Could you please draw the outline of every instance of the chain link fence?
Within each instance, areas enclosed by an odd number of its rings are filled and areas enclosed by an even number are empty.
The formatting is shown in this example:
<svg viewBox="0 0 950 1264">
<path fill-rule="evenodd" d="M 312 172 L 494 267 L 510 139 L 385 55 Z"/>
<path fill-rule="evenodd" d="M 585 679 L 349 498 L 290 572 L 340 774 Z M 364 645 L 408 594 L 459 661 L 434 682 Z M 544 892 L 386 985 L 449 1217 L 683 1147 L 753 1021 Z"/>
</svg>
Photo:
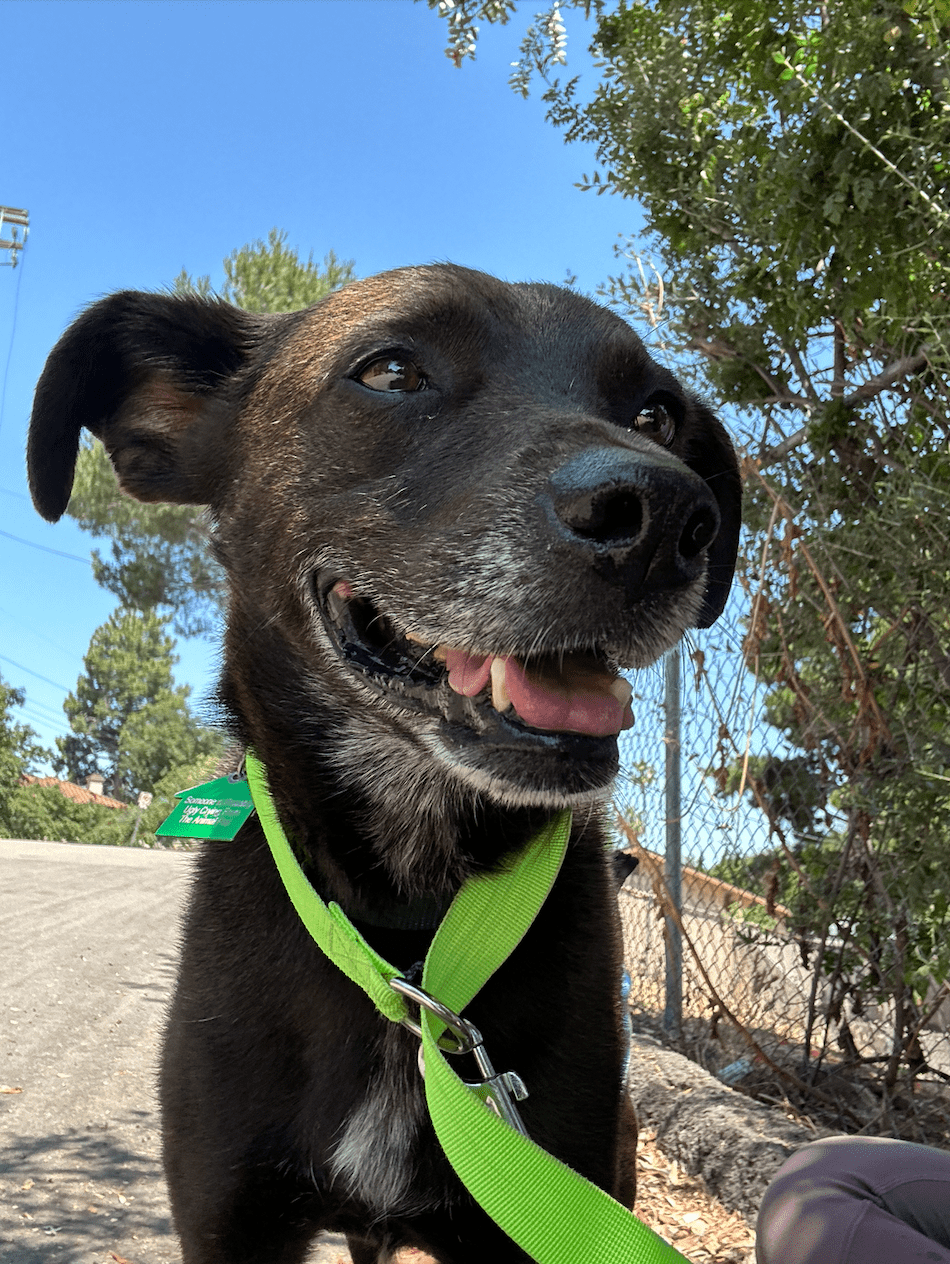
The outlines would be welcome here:
<svg viewBox="0 0 950 1264">
<path fill-rule="evenodd" d="M 844 480 L 804 453 L 779 488 L 753 461 L 744 462 L 751 511 L 736 588 L 723 619 L 676 650 L 679 671 L 659 665 L 636 681 L 636 727 L 625 737 L 615 808 L 616 842 L 639 861 L 620 891 L 633 1024 L 692 1057 L 727 1084 L 830 1128 L 950 1145 L 950 879 L 950 659 L 947 652 L 950 509 L 941 485 L 922 469 L 898 471 L 898 487 Z M 890 518 L 919 518 L 911 556 L 902 559 Z M 837 507 L 817 513 L 816 500 L 837 490 Z"/>
</svg>

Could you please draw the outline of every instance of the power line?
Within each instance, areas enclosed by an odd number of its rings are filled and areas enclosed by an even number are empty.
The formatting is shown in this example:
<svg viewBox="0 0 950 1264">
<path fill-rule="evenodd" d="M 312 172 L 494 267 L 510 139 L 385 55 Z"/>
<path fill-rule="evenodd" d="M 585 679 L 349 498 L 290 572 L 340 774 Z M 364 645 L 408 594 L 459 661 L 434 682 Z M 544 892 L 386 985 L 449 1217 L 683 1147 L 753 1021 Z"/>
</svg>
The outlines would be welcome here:
<svg viewBox="0 0 950 1264">
<path fill-rule="evenodd" d="M 24 703 L 19 705 L 25 710 L 29 710 L 35 713 L 33 717 L 45 723 L 61 722 L 62 718 L 62 711 L 57 711 L 38 702 L 31 695 L 27 695 Z"/>
<path fill-rule="evenodd" d="M 23 665 L 11 659 L 4 655 L 0 654 L 0 660 L 1 660 L 25 672 L 58 689 L 68 692 L 68 687 L 59 684 Z"/>
<path fill-rule="evenodd" d="M 0 529 L 0 535 L 19 543 L 48 553 L 81 562 L 87 565 L 91 565 L 90 559 L 52 548 L 22 538 Z"/>
<path fill-rule="evenodd" d="M 63 716 L 56 717 L 55 714 L 45 715 L 35 708 L 35 705 L 28 701 L 23 704 L 19 708 L 25 718 L 35 724 L 41 725 L 46 729 L 52 728 L 57 725 L 63 726 Z"/>
<path fill-rule="evenodd" d="M 76 649 L 67 649 L 59 643 L 25 622 L 12 612 L 0 606 L 0 615 L 5 616 L 32 635 L 44 641 L 64 655 L 75 660 L 76 656 Z"/>
</svg>

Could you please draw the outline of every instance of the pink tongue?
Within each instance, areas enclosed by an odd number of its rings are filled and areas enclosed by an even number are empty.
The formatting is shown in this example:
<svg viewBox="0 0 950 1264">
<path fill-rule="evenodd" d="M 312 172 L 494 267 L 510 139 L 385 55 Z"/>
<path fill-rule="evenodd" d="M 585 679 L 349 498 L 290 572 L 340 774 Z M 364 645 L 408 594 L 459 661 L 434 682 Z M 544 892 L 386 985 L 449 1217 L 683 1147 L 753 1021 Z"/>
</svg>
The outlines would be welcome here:
<svg viewBox="0 0 950 1264">
<path fill-rule="evenodd" d="M 610 694 L 578 685 L 564 689 L 553 687 L 542 678 L 528 676 L 517 659 L 509 658 L 506 662 L 506 686 L 514 708 L 523 721 L 533 727 L 550 731 L 574 732 L 594 736 L 614 736 L 627 726 L 624 705 Z"/>
<path fill-rule="evenodd" d="M 585 687 L 581 681 L 555 680 L 536 675 L 529 676 L 516 658 L 506 658 L 505 684 L 512 703 L 520 718 L 531 727 L 553 732 L 574 732 L 592 736 L 614 736 L 633 725 L 633 717 L 629 706 L 605 691 Z M 451 688 L 464 696 L 473 697 L 488 685 L 493 657 L 474 656 L 459 650 L 447 649 L 445 658 Z"/>
<path fill-rule="evenodd" d="M 486 686 L 490 678 L 492 656 L 474 656 L 458 649 L 447 649 L 445 653 L 445 662 L 449 673 L 448 677 L 450 686 L 455 692 L 467 697 L 475 696 Z"/>
</svg>

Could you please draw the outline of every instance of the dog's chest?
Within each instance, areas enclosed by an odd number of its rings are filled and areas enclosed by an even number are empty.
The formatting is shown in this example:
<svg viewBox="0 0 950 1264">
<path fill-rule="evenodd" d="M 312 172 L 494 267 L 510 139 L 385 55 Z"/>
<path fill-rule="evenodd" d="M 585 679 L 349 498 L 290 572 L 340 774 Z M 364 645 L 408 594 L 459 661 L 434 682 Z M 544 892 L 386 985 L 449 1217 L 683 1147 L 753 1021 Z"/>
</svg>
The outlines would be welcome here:
<svg viewBox="0 0 950 1264">
<path fill-rule="evenodd" d="M 428 1117 L 417 1054 L 405 1030 L 394 1027 L 386 1032 L 381 1042 L 380 1056 L 371 1073 L 364 1097 L 344 1122 L 339 1141 L 334 1145 L 329 1167 L 333 1178 L 351 1196 L 366 1204 L 374 1214 L 411 1214 L 445 1199 L 445 1191 L 427 1190 L 416 1169 L 421 1135 Z"/>
</svg>

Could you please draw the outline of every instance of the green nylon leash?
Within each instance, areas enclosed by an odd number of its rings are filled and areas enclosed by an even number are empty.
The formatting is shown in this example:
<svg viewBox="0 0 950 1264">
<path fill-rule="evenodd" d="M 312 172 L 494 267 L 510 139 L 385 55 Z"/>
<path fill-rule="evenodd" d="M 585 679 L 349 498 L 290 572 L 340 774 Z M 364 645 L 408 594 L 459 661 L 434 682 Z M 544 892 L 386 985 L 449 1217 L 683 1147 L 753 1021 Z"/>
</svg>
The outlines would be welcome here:
<svg viewBox="0 0 950 1264">
<path fill-rule="evenodd" d="M 426 1008 L 420 1008 L 426 1099 L 436 1134 L 452 1167 L 478 1204 L 538 1264 L 575 1264 L 586 1259 L 601 1264 L 689 1264 L 684 1257 L 609 1195 L 552 1156 L 488 1108 L 478 1090 L 460 1080 L 438 1042 L 453 1025 Z M 571 812 L 562 812 L 534 837 L 509 867 L 469 879 L 457 894 L 433 938 L 425 962 L 421 989 L 458 1015 L 522 939 L 550 891 L 564 857 L 571 826 Z M 397 1024 L 412 1020 L 404 997 L 390 987 L 402 974 L 373 950 L 336 903 L 326 904 L 309 883 L 280 824 L 261 762 L 248 750 L 246 764 L 250 792 L 280 875 L 298 916 L 321 950 L 354 982 L 366 992 L 383 1015 Z"/>
</svg>

